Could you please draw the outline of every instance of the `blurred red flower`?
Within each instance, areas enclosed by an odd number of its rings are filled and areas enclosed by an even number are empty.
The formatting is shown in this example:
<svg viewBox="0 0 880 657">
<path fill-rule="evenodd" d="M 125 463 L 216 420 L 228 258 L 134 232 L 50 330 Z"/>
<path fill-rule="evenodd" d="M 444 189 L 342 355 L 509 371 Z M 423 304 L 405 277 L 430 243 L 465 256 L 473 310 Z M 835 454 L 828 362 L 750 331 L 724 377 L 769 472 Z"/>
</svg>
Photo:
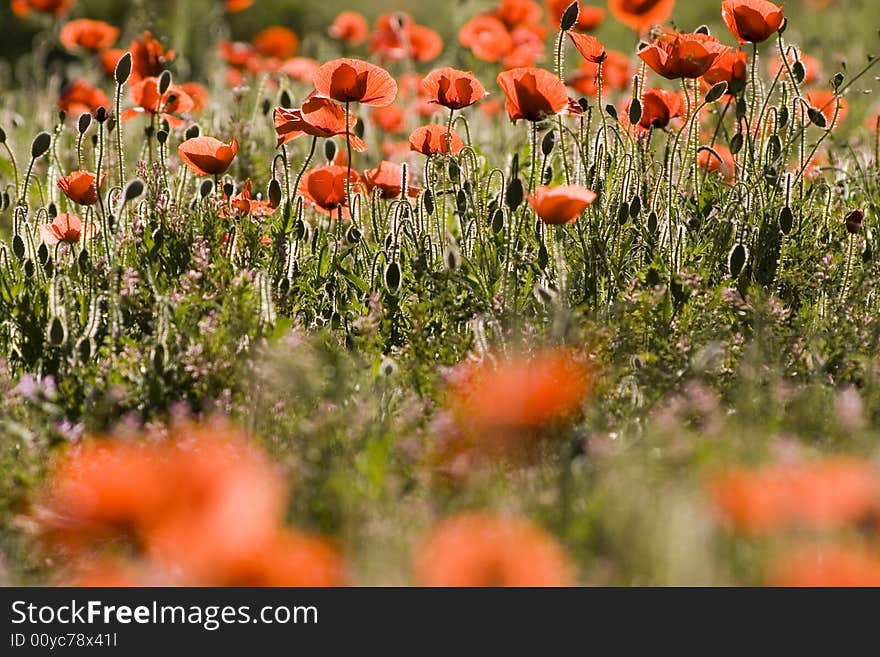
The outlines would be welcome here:
<svg viewBox="0 0 880 657">
<path fill-rule="evenodd" d="M 85 50 L 100 52 L 112 47 L 116 42 L 119 36 L 119 29 L 103 21 L 84 19 L 78 19 L 67 22 L 60 30 L 59 39 L 62 45 L 70 51 Z"/>
<path fill-rule="evenodd" d="M 529 195 L 529 201 L 537 216 L 546 224 L 556 225 L 573 223 L 579 218 L 583 211 L 595 201 L 597 195 L 590 190 L 583 187 L 571 185 L 554 187 L 539 186 L 533 195 Z"/>
<path fill-rule="evenodd" d="M 266 57 L 272 57 L 282 59 L 288 58 L 295 55 L 299 45 L 299 38 L 293 31 L 287 28 L 279 26 L 272 26 L 264 29 L 253 38 L 252 44 L 260 54 Z"/>
<path fill-rule="evenodd" d="M 609 0 L 608 7 L 617 20 L 642 34 L 655 25 L 661 24 L 668 20 L 672 13 L 676 0 Z"/>
<path fill-rule="evenodd" d="M 84 80 L 77 80 L 63 90 L 58 102 L 58 108 L 64 111 L 69 115 L 75 117 L 88 113 L 94 114 L 99 107 L 110 108 L 110 101 L 103 91 Z"/>
<path fill-rule="evenodd" d="M 328 30 L 329 35 L 333 38 L 350 45 L 358 45 L 364 42 L 368 36 L 369 28 L 366 19 L 359 13 L 352 11 L 343 11 L 336 18 Z"/>
</svg>

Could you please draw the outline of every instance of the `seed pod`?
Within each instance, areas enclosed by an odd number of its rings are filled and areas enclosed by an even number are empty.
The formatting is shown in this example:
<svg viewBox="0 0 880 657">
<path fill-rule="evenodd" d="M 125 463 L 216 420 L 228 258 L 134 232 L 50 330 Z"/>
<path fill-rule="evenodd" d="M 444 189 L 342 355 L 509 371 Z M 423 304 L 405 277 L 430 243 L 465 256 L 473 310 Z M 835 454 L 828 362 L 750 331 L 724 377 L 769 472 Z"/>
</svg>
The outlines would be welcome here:
<svg viewBox="0 0 880 657">
<path fill-rule="evenodd" d="M 460 180 L 460 168 L 458 164 L 455 159 L 448 159 L 448 174 L 450 181 L 457 184 Z"/>
<path fill-rule="evenodd" d="M 864 212 L 860 209 L 855 209 L 848 214 L 845 219 L 846 230 L 850 234 L 857 234 L 861 228 L 864 217 Z"/>
<path fill-rule="evenodd" d="M 549 262 L 549 253 L 545 244 L 541 243 L 538 253 L 538 264 L 540 269 L 545 270 Z"/>
<path fill-rule="evenodd" d="M 580 10 L 578 1 L 576 0 L 567 7 L 560 20 L 560 29 L 566 32 L 574 27 L 578 20 Z"/>
<path fill-rule="evenodd" d="M 781 209 L 778 217 L 778 221 L 781 232 L 786 235 L 789 235 L 793 227 L 793 221 L 794 219 L 792 210 L 790 206 L 786 205 Z"/>
<path fill-rule="evenodd" d="M 36 268 L 32 260 L 28 259 L 24 263 L 24 272 L 26 278 L 30 279 L 35 275 Z"/>
<path fill-rule="evenodd" d="M 819 110 L 815 108 L 810 107 L 807 112 L 808 117 L 811 123 L 821 128 L 825 128 L 827 125 L 827 120 L 824 114 Z"/>
<path fill-rule="evenodd" d="M 737 132 L 730 140 L 729 149 L 732 155 L 737 155 L 742 149 L 744 145 L 744 137 L 741 132 Z"/>
<path fill-rule="evenodd" d="M 835 90 L 839 89 L 845 80 L 845 76 L 843 72 L 837 72 L 833 77 L 831 81 L 831 85 Z"/>
<path fill-rule="evenodd" d="M 550 129 L 544 136 L 542 140 L 541 149 L 542 153 L 545 157 L 549 155 L 553 150 L 555 145 L 556 139 L 555 131 Z"/>
<path fill-rule="evenodd" d="M 435 209 L 434 196 L 432 191 L 429 189 L 424 192 L 423 197 L 423 202 L 426 213 L 431 217 L 434 213 Z"/>
<path fill-rule="evenodd" d="M 647 228 L 650 234 L 654 236 L 657 234 L 659 226 L 659 220 L 658 216 L 656 212 L 652 211 L 648 217 L 647 224 Z"/>
<path fill-rule="evenodd" d="M 360 230 L 355 226 L 351 225 L 346 233 L 346 241 L 350 244 L 354 245 L 360 242 L 362 235 Z"/>
<path fill-rule="evenodd" d="M 31 150 L 31 157 L 35 160 L 41 157 L 47 152 L 51 145 L 51 136 L 45 132 L 41 132 L 33 139 Z"/>
<path fill-rule="evenodd" d="M 103 123 L 107 121 L 108 116 L 106 108 L 100 105 L 95 112 L 95 118 L 99 123 Z"/>
<path fill-rule="evenodd" d="M 48 262 L 49 258 L 49 250 L 47 245 L 43 241 L 38 248 L 37 253 L 37 258 L 40 264 L 44 265 Z"/>
<path fill-rule="evenodd" d="M 720 99 L 727 91 L 728 85 L 726 81 L 721 81 L 714 85 L 707 93 L 705 97 L 705 102 L 708 104 L 713 103 Z"/>
<path fill-rule="evenodd" d="M 496 209 L 492 216 L 491 221 L 491 226 L 494 233 L 498 234 L 503 230 L 504 226 L 504 215 L 503 210 L 499 209 Z"/>
<path fill-rule="evenodd" d="M 325 158 L 328 162 L 332 162 L 335 158 L 337 152 L 337 148 L 336 143 L 332 140 L 325 140 L 324 145 L 324 152 Z"/>
<path fill-rule="evenodd" d="M 456 207 L 457 211 L 460 216 L 465 216 L 467 212 L 467 196 L 463 190 L 459 190 L 456 194 Z"/>
<path fill-rule="evenodd" d="M 158 81 L 158 92 L 160 96 L 163 96 L 169 89 L 172 83 L 172 75 L 170 71 L 164 70 L 160 75 Z"/>
<path fill-rule="evenodd" d="M 199 189 L 200 197 L 204 199 L 211 195 L 214 189 L 214 181 L 210 178 L 205 178 L 200 184 Z"/>
<path fill-rule="evenodd" d="M 638 124 L 642 118 L 643 110 L 641 101 L 637 98 L 633 98 L 630 104 L 628 116 L 630 124 L 634 126 Z"/>
<path fill-rule="evenodd" d="M 123 198 L 125 203 L 131 202 L 141 196 L 145 190 L 145 183 L 140 178 L 134 178 L 128 182 L 124 190 Z"/>
<path fill-rule="evenodd" d="M 20 234 L 16 234 L 13 238 L 12 243 L 12 249 L 13 253 L 17 258 L 22 259 L 24 256 L 26 251 L 25 242 Z"/>
<path fill-rule="evenodd" d="M 512 212 L 515 212 L 522 203 L 524 199 L 524 190 L 522 181 L 518 178 L 514 178 L 509 183 L 506 192 L 505 199 L 508 206 Z"/>
<path fill-rule="evenodd" d="M 282 191 L 281 186 L 278 180 L 273 178 L 269 183 L 267 193 L 270 207 L 276 209 L 281 206 L 282 196 Z"/>
<path fill-rule="evenodd" d="M 91 338 L 87 337 L 82 337 L 77 344 L 76 349 L 77 354 L 81 362 L 85 362 L 89 361 L 93 352 L 93 347 Z"/>
<path fill-rule="evenodd" d="M 193 124 L 189 126 L 185 132 L 185 140 L 195 139 L 199 137 L 201 133 L 200 126 L 197 124 Z"/>
<path fill-rule="evenodd" d="M 636 194 L 630 203 L 630 215 L 634 220 L 637 219 L 641 211 L 642 203 L 640 196 Z"/>
<path fill-rule="evenodd" d="M 271 102 L 268 98 L 264 98 L 261 105 L 261 109 L 263 116 L 267 116 L 272 108 Z"/>
<path fill-rule="evenodd" d="M 47 213 L 50 219 L 55 219 L 58 215 L 58 208 L 54 202 L 50 202 L 47 207 Z"/>
<path fill-rule="evenodd" d="M 736 244 L 730 252 L 728 260 L 728 266 L 731 277 L 735 279 L 741 274 L 745 266 L 748 256 L 748 252 L 744 244 Z"/>
<path fill-rule="evenodd" d="M 605 107 L 605 111 L 610 117 L 616 121 L 618 120 L 618 113 L 616 107 L 612 104 L 608 103 Z"/>
<path fill-rule="evenodd" d="M 86 112 L 86 113 L 81 114 L 78 120 L 78 131 L 81 136 L 87 131 L 90 126 L 92 121 L 92 117 L 90 113 Z"/>
<path fill-rule="evenodd" d="M 789 111 L 787 106 L 783 106 L 778 109 L 777 118 L 778 128 L 781 129 L 787 126 L 789 119 Z"/>
<path fill-rule="evenodd" d="M 231 197 L 234 193 L 234 185 L 230 182 L 224 182 L 222 189 L 224 196 Z"/>
<path fill-rule="evenodd" d="M 57 347 L 63 345 L 66 340 L 67 332 L 65 325 L 56 315 L 50 322 L 48 334 L 50 344 Z"/>
<path fill-rule="evenodd" d="M 130 52 L 126 52 L 119 60 L 114 71 L 114 76 L 117 86 L 121 86 L 127 82 L 131 74 L 132 66 L 132 57 Z"/>
<path fill-rule="evenodd" d="M 299 219 L 294 223 L 293 234 L 294 240 L 300 241 L 305 237 L 307 233 L 307 229 L 305 224 L 303 220 Z"/>
<path fill-rule="evenodd" d="M 281 91 L 279 98 L 279 103 L 281 107 L 285 109 L 289 109 L 293 107 L 293 100 L 289 91 L 285 89 Z"/>
<path fill-rule="evenodd" d="M 618 209 L 617 216 L 617 220 L 620 225 L 624 225 L 629 218 L 630 208 L 628 203 L 624 201 L 620 205 Z"/>
<path fill-rule="evenodd" d="M 386 267 L 384 274 L 384 282 L 386 290 L 391 294 L 395 295 L 399 292 L 402 281 L 402 274 L 400 266 L 396 261 L 389 263 Z"/>
<path fill-rule="evenodd" d="M 166 143 L 169 136 L 169 133 L 164 130 L 159 130 L 156 135 L 157 142 L 161 145 L 163 145 Z"/>
<path fill-rule="evenodd" d="M 782 145 L 781 140 L 778 134 L 772 134 L 768 141 L 767 152 L 768 158 L 772 161 L 774 161 L 780 157 L 782 150 Z"/>
<path fill-rule="evenodd" d="M 512 179 L 518 177 L 519 173 L 519 153 L 514 153 L 511 161 L 510 178 Z"/>
</svg>

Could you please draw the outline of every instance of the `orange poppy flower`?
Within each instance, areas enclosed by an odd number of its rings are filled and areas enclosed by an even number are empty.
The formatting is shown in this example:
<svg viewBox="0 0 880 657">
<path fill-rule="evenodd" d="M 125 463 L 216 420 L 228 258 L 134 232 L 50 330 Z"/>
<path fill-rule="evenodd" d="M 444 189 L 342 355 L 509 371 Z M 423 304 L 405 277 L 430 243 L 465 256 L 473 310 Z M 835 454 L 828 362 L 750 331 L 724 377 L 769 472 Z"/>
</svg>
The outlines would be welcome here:
<svg viewBox="0 0 880 657">
<path fill-rule="evenodd" d="M 350 45 L 358 45 L 364 42 L 368 35 L 369 30 L 367 22 L 363 15 L 353 11 L 343 11 L 336 18 L 328 30 L 329 35 L 333 38 Z"/>
<path fill-rule="evenodd" d="M 735 159 L 729 148 L 720 144 L 715 144 L 710 150 L 701 149 L 698 155 L 698 166 L 702 169 L 709 172 L 719 173 L 724 180 L 730 181 L 735 178 L 736 170 L 736 166 Z"/>
<path fill-rule="evenodd" d="M 354 127 L 357 119 L 353 116 L 349 116 L 348 131 L 345 123 L 345 111 L 339 104 L 330 99 L 316 96 L 311 96 L 304 102 L 302 107 L 298 109 L 276 108 L 274 114 L 274 124 L 279 146 L 305 134 L 315 137 L 330 138 L 339 135 L 344 135 Z M 361 153 L 367 149 L 366 143 L 354 133 L 349 132 L 352 148 Z"/>
<path fill-rule="evenodd" d="M 409 15 L 401 12 L 381 14 L 376 20 L 368 49 L 370 53 L 375 54 L 384 59 L 395 61 L 410 59 L 423 62 L 435 59 L 442 51 L 442 40 L 438 33 L 424 26 L 416 24 Z"/>
<path fill-rule="evenodd" d="M 52 14 L 56 16 L 62 16 L 67 14 L 76 0 L 12 0 L 11 4 L 12 12 L 19 16 L 27 16 L 32 10 Z"/>
<path fill-rule="evenodd" d="M 596 194 L 590 190 L 583 187 L 572 185 L 564 185 L 553 188 L 541 186 L 536 189 L 534 195 L 529 195 L 529 201 L 538 216 L 544 223 L 554 225 L 574 223 L 580 216 L 584 210 L 596 200 Z"/>
<path fill-rule="evenodd" d="M 363 180 L 369 193 L 374 189 L 380 189 L 382 198 L 391 199 L 400 197 L 402 191 L 403 179 L 403 166 L 389 161 L 382 161 L 377 168 L 363 172 Z M 419 192 L 418 188 L 408 185 L 408 195 L 413 196 L 417 196 Z"/>
<path fill-rule="evenodd" d="M 119 29 L 103 21 L 84 19 L 68 21 L 60 30 L 59 39 L 62 45 L 70 51 L 87 50 L 98 52 L 103 51 L 113 46 L 119 37 Z"/>
<path fill-rule="evenodd" d="M 238 151 L 239 147 L 237 139 L 233 138 L 231 144 L 226 144 L 212 137 L 203 136 L 187 140 L 179 146 L 178 153 L 182 161 L 198 176 L 215 176 L 224 173 L 230 166 Z"/>
<path fill-rule="evenodd" d="M 429 156 L 452 153 L 457 154 L 465 147 L 461 138 L 454 130 L 450 131 L 447 127 L 433 124 L 417 128 L 410 136 L 409 140 L 410 150 Z"/>
<path fill-rule="evenodd" d="M 348 173 L 348 167 L 334 164 L 316 168 L 305 174 L 301 182 L 299 192 L 307 203 L 319 211 L 331 215 L 340 208 L 348 209 L 344 207 L 347 202 L 345 184 Z M 352 183 L 356 183 L 359 177 L 356 171 L 351 171 Z"/>
<path fill-rule="evenodd" d="M 641 33 L 645 32 L 655 25 L 661 24 L 667 21 L 671 15 L 675 4 L 675 0 L 609 0 L 608 7 L 614 17 L 627 26 Z"/>
<path fill-rule="evenodd" d="M 141 79 L 130 87 L 130 96 L 136 107 L 124 112 L 122 116 L 123 120 L 129 120 L 142 113 L 152 115 L 159 114 L 162 119 L 167 120 L 170 125 L 174 127 L 181 126 L 183 122 L 177 115 L 191 112 L 195 107 L 195 102 L 182 87 L 172 84 L 160 98 L 159 89 L 159 78 L 150 77 Z"/>
<path fill-rule="evenodd" d="M 533 0 L 500 0 L 493 14 L 497 18 L 509 29 L 513 29 L 521 25 L 532 24 L 536 24 L 540 22 L 542 17 L 542 10 L 539 4 Z"/>
<path fill-rule="evenodd" d="M 293 31 L 287 28 L 279 26 L 271 26 L 258 33 L 252 40 L 252 45 L 264 56 L 282 59 L 294 56 L 299 46 L 299 38 Z"/>
<path fill-rule="evenodd" d="M 497 62 L 509 54 L 513 48 L 513 41 L 505 25 L 499 19 L 485 15 L 478 15 L 467 22 L 461 27 L 458 37 L 461 45 L 471 50 L 474 56 L 481 60 L 489 62 Z"/>
<path fill-rule="evenodd" d="M 842 97 L 837 97 L 830 89 L 820 89 L 807 92 L 805 98 L 809 105 L 822 113 L 829 127 L 837 127 L 844 121 L 848 114 L 849 109 L 846 100 Z M 836 122 L 832 125 L 835 118 L 835 112 L 837 113 Z M 836 109 L 839 98 L 839 110 Z"/>
<path fill-rule="evenodd" d="M 188 95 L 193 102 L 193 106 L 191 112 L 196 113 L 202 111 L 209 106 L 210 98 L 209 93 L 205 86 L 196 82 L 191 82 L 179 85 L 182 90 Z"/>
<path fill-rule="evenodd" d="M 568 35 L 581 55 L 586 61 L 597 64 L 603 62 L 607 55 L 606 50 L 599 40 L 592 36 L 570 31 Z"/>
<path fill-rule="evenodd" d="M 583 32 L 590 32 L 596 30 L 604 20 L 606 13 L 604 9 L 597 7 L 583 4 L 582 0 L 579 0 L 579 10 L 578 19 L 573 29 Z M 548 16 L 553 23 L 551 27 L 558 30 L 562 18 L 566 10 L 571 4 L 573 0 L 545 0 L 545 4 Z"/>
<path fill-rule="evenodd" d="M 780 29 L 784 21 L 783 9 L 768 0 L 723 0 L 721 9 L 723 20 L 735 38 L 741 43 L 759 43 L 766 40 Z"/>
<path fill-rule="evenodd" d="M 166 68 L 169 63 L 175 59 L 175 53 L 171 50 L 166 51 L 158 40 L 154 38 L 151 32 L 145 30 L 141 40 L 136 39 L 131 42 L 130 51 L 132 58 L 132 72 L 133 80 L 138 80 L 142 78 L 159 76 Z"/>
<path fill-rule="evenodd" d="M 418 547 L 414 561 L 414 576 L 419 585 L 431 587 L 443 586 L 454 587 L 519 587 L 568 586 L 573 584 L 573 567 L 567 555 L 554 538 L 527 520 L 468 511 L 449 518 L 439 523 L 427 534 Z"/>
<path fill-rule="evenodd" d="M 404 110 L 398 105 L 393 104 L 385 107 L 373 109 L 370 116 L 374 124 L 383 131 L 390 134 L 399 134 L 406 131 L 406 119 Z"/>
<path fill-rule="evenodd" d="M 243 42 L 232 42 L 225 40 L 221 40 L 218 45 L 219 53 L 224 62 L 231 66 L 240 69 L 248 68 L 249 63 L 257 54 L 256 48 L 251 44 Z"/>
<path fill-rule="evenodd" d="M 747 53 L 740 48 L 735 51 L 729 51 L 719 56 L 707 72 L 703 75 L 703 79 L 708 85 L 713 86 L 721 82 L 727 82 L 727 95 L 736 95 L 742 92 L 745 88 L 747 76 Z"/>
<path fill-rule="evenodd" d="M 313 59 L 305 57 L 296 57 L 285 60 L 278 72 L 294 80 L 310 82 L 319 66 L 318 62 Z"/>
<path fill-rule="evenodd" d="M 642 115 L 638 125 L 645 130 L 653 128 L 662 129 L 668 126 L 671 120 L 682 115 L 684 110 L 684 105 L 680 93 L 656 88 L 645 91 L 642 98 Z"/>
<path fill-rule="evenodd" d="M 775 464 L 757 470 L 737 469 L 721 474 L 710 483 L 710 492 L 717 506 L 735 528 L 746 533 L 759 534 L 795 526 L 801 526 L 819 529 L 834 529 L 852 524 L 880 511 L 880 473 L 869 464 L 854 459 L 837 458 L 813 463 Z"/>
<path fill-rule="evenodd" d="M 510 33 L 513 46 L 512 50 L 503 58 L 502 62 L 505 69 L 529 67 L 533 66 L 544 57 L 545 49 L 543 37 L 538 35 L 531 26 L 524 25 L 516 28 Z"/>
<path fill-rule="evenodd" d="M 880 587 L 880 552 L 863 548 L 830 546 L 826 547 L 818 546 L 798 549 L 787 555 L 771 568 L 767 580 L 770 586 L 784 587 Z"/>
<path fill-rule="evenodd" d="M 704 75 L 711 67 L 719 56 L 731 50 L 713 37 L 699 33 L 687 34 L 667 33 L 639 51 L 637 55 L 656 72 L 667 79 L 698 78 Z"/>
<path fill-rule="evenodd" d="M 433 70 L 421 82 L 422 89 L 432 103 L 436 103 L 450 109 L 457 110 L 471 105 L 484 98 L 488 93 L 473 73 L 447 67 Z"/>
<path fill-rule="evenodd" d="M 805 53 L 800 53 L 796 56 L 793 52 L 788 57 L 789 64 L 793 65 L 798 59 L 803 66 L 805 75 L 802 83 L 806 85 L 812 84 L 818 81 L 822 72 L 822 64 L 817 58 Z M 785 67 L 781 56 L 777 55 L 768 61 L 768 74 L 774 78 L 778 75 L 780 75 Z"/>
<path fill-rule="evenodd" d="M 498 75 L 497 82 L 506 96 L 506 108 L 511 121 L 516 122 L 521 119 L 532 121 L 539 121 L 562 112 L 568 107 L 569 98 L 564 84 L 555 75 L 543 69 L 527 67 L 503 72 Z"/>
<path fill-rule="evenodd" d="M 125 55 L 127 51 L 119 48 L 110 48 L 100 52 L 98 57 L 102 70 L 107 78 L 113 78 L 115 73 L 116 68 L 120 59 Z"/>
<path fill-rule="evenodd" d="M 96 174 L 86 171 L 79 170 L 73 172 L 59 180 L 57 184 L 59 189 L 71 200 L 80 205 L 92 205 L 98 202 L 98 198 L 99 188 L 102 187 L 106 177 L 106 172 L 103 172 L 101 179 L 100 184 L 96 185 Z"/>
<path fill-rule="evenodd" d="M 64 111 L 69 115 L 73 117 L 88 113 L 94 114 L 99 107 L 110 108 L 110 101 L 103 91 L 84 80 L 78 80 L 64 89 L 58 101 L 58 108 Z"/>
<path fill-rule="evenodd" d="M 240 12 L 248 8 L 254 4 L 254 0 L 225 0 L 225 10 L 229 13 L 235 13 Z"/>
<path fill-rule="evenodd" d="M 82 221 L 77 215 L 70 213 L 63 213 L 56 216 L 51 223 L 40 225 L 39 230 L 41 238 L 47 245 L 53 246 L 61 242 L 69 244 L 77 243 L 83 238 L 88 238 L 97 233 L 97 227 L 93 223 L 88 231 L 84 231 Z"/>
<path fill-rule="evenodd" d="M 602 81 L 604 89 L 623 90 L 629 85 L 631 73 L 631 64 L 629 56 L 614 50 L 607 50 L 605 59 L 602 63 Z M 592 96 L 596 95 L 598 88 L 596 83 L 599 67 L 597 63 L 582 60 L 578 68 L 568 79 L 566 83 L 584 96 Z"/>
<path fill-rule="evenodd" d="M 314 83 L 317 94 L 343 103 L 356 102 L 371 106 L 380 107 L 393 103 L 397 94 L 397 84 L 387 71 L 366 61 L 348 58 L 340 58 L 326 63 L 319 67 L 314 73 Z"/>
<path fill-rule="evenodd" d="M 271 215 L 275 209 L 270 205 L 269 201 L 263 200 L 255 200 L 253 197 L 253 190 L 252 181 L 248 177 L 241 191 L 230 199 L 230 204 L 240 215 L 247 216 L 262 217 Z"/>
</svg>

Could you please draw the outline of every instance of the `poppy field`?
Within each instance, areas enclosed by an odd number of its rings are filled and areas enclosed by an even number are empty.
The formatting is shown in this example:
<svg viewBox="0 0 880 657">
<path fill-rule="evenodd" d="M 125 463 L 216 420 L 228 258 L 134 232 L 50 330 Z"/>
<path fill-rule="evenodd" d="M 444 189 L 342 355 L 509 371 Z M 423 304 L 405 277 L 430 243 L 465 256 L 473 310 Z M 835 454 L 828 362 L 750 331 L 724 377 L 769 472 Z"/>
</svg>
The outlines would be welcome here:
<svg viewBox="0 0 880 657">
<path fill-rule="evenodd" d="M 880 585 L 880 97 L 880 11 L 868 0 L 467 0 L 451 3 L 269 0 L 110 3 L 99 0 L 11 0 L 0 14 L 9 42 L 0 46 L 0 584 L 104 586 L 837 586 Z"/>
</svg>

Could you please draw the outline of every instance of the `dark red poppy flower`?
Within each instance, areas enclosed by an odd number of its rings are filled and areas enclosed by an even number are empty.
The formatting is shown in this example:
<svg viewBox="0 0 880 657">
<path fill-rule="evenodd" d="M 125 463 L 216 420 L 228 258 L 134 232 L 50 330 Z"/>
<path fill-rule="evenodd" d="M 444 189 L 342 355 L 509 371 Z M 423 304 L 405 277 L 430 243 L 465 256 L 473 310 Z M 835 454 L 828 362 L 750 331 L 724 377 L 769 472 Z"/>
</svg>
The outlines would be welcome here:
<svg viewBox="0 0 880 657">
<path fill-rule="evenodd" d="M 264 217 L 272 214 L 275 209 L 271 207 L 269 201 L 263 200 L 255 200 L 253 197 L 253 189 L 251 180 L 247 179 L 244 186 L 241 191 L 230 199 L 230 204 L 240 215 L 247 216 Z"/>
<path fill-rule="evenodd" d="M 447 127 L 433 124 L 415 129 L 409 138 L 410 150 L 429 156 L 452 153 L 457 154 L 465 147 L 461 138 L 454 130 L 449 131 Z"/>
<path fill-rule="evenodd" d="M 397 84 L 388 72 L 382 68 L 362 60 L 347 58 L 340 58 L 326 63 L 318 68 L 314 76 L 314 84 L 318 95 L 344 103 L 356 102 L 371 106 L 380 107 L 391 104 L 397 96 Z"/>
<path fill-rule="evenodd" d="M 783 9 L 773 3 L 766 0 L 723 0 L 722 5 L 722 17 L 732 34 L 742 43 L 750 42 L 755 43 L 763 42 L 779 30 L 784 21 Z"/>
<path fill-rule="evenodd" d="M 398 198 L 401 194 L 403 183 L 403 166 L 389 161 L 383 161 L 374 169 L 365 171 L 362 178 L 368 192 L 372 192 L 373 188 L 380 190 L 382 198 L 389 199 Z M 419 192 L 418 188 L 407 184 L 408 196 L 417 196 Z"/>
<path fill-rule="evenodd" d="M 403 108 L 395 104 L 373 109 L 370 115 L 373 123 L 383 131 L 389 134 L 399 134 L 406 131 L 406 116 Z"/>
<path fill-rule="evenodd" d="M 493 14 L 497 18 L 510 30 L 522 25 L 540 23 L 542 16 L 542 10 L 539 4 L 533 0 L 500 0 Z"/>
<path fill-rule="evenodd" d="M 327 214 L 332 214 L 347 204 L 345 185 L 346 178 L 349 172 L 348 167 L 333 164 L 313 169 L 305 174 L 301 182 L 299 192 L 307 203 L 316 209 Z M 358 173 L 351 170 L 351 180 L 352 184 L 358 181 Z"/>
<path fill-rule="evenodd" d="M 58 108 L 64 111 L 70 116 L 75 117 L 87 113 L 95 113 L 99 107 L 110 108 L 110 102 L 105 93 L 100 89 L 83 80 L 78 80 L 64 89 L 58 102 Z"/>
<path fill-rule="evenodd" d="M 471 105 L 484 98 L 488 93 L 473 73 L 447 67 L 433 70 L 423 79 L 421 85 L 424 92 L 429 98 L 430 102 L 436 103 L 450 109 L 457 110 Z"/>
<path fill-rule="evenodd" d="M 151 32 L 145 30 L 141 40 L 134 39 L 129 47 L 132 58 L 132 72 L 133 80 L 137 80 L 142 78 L 159 76 L 175 58 L 175 54 L 173 50 L 166 51 L 158 40 L 154 38 Z"/>
<path fill-rule="evenodd" d="M 100 184 L 96 184 L 97 179 L 95 174 L 87 171 L 79 170 L 71 173 L 58 181 L 58 188 L 71 200 L 80 205 L 92 205 L 98 202 L 99 189 L 103 184 L 106 178 L 106 171 L 102 175 Z"/>
<path fill-rule="evenodd" d="M 497 62 L 509 54 L 513 49 L 513 41 L 505 25 L 499 20 L 491 16 L 479 15 L 470 20 L 462 26 L 459 32 L 459 43 L 470 50 L 476 58 L 489 62 Z"/>
<path fill-rule="evenodd" d="M 171 126 L 178 127 L 184 123 L 178 116 L 193 111 L 195 104 L 193 100 L 182 87 L 172 84 L 160 98 L 159 89 L 159 79 L 154 77 L 142 79 L 130 87 L 130 96 L 136 107 L 124 112 L 122 116 L 123 120 L 129 120 L 142 113 L 152 115 L 159 114 L 161 118 L 168 121 Z"/>
<path fill-rule="evenodd" d="M 330 99 L 316 96 L 311 96 L 304 102 L 302 107 L 298 109 L 275 108 L 274 121 L 279 146 L 305 134 L 315 137 L 328 138 L 349 133 L 352 148 L 360 152 L 365 151 L 367 147 L 363 140 L 350 132 L 357 120 L 354 116 L 350 116 L 347 131 L 345 121 L 345 110 L 337 103 Z"/>
<path fill-rule="evenodd" d="M 63 16 L 69 13 L 71 7 L 76 0 L 12 0 L 11 4 L 12 12 L 19 16 L 27 16 L 32 10 L 59 16 Z"/>
<path fill-rule="evenodd" d="M 497 82 L 506 96 L 506 108 L 510 119 L 514 122 L 523 119 L 530 121 L 539 121 L 562 112 L 568 107 L 569 98 L 564 84 L 554 75 L 545 69 L 526 67 L 503 72 L 498 75 Z"/>
<path fill-rule="evenodd" d="M 601 67 L 603 88 L 613 90 L 624 90 L 628 85 L 631 78 L 631 62 L 629 56 L 614 50 L 608 50 Z M 577 70 L 566 80 L 567 84 L 585 96 L 594 96 L 597 92 L 597 78 L 599 67 L 597 63 L 582 60 Z"/>
<path fill-rule="evenodd" d="M 39 229 L 41 238 L 48 246 L 53 246 L 61 242 L 69 244 L 73 244 L 79 242 L 83 237 L 87 239 L 97 233 L 97 226 L 93 223 L 88 230 L 84 231 L 82 222 L 79 216 L 69 213 L 63 213 L 56 216 L 51 223 L 40 225 Z"/>
<path fill-rule="evenodd" d="M 556 225 L 573 223 L 578 219 L 585 209 L 595 201 L 597 194 L 586 188 L 574 185 L 565 185 L 552 188 L 543 186 L 536 188 L 534 195 L 529 196 L 529 201 L 538 217 L 546 224 Z"/>
<path fill-rule="evenodd" d="M 592 36 L 570 31 L 568 35 L 581 55 L 586 61 L 597 64 L 603 62 L 607 55 L 605 48 L 598 39 Z"/>
<path fill-rule="evenodd" d="M 78 19 L 67 22 L 60 30 L 59 39 L 62 45 L 69 51 L 87 50 L 97 52 L 103 51 L 113 46 L 119 37 L 119 29 L 100 20 Z"/>
<path fill-rule="evenodd" d="M 727 95 L 736 95 L 742 92 L 745 88 L 747 76 L 747 53 L 740 48 L 735 51 L 729 51 L 719 56 L 710 68 L 703 76 L 703 80 L 710 86 L 723 82 L 727 83 Z"/>
<path fill-rule="evenodd" d="M 224 173 L 230 166 L 238 151 L 239 147 L 237 139 L 233 138 L 231 144 L 226 144 L 212 137 L 203 136 L 187 140 L 181 144 L 178 149 L 179 158 L 198 176 L 215 176 Z"/>
<path fill-rule="evenodd" d="M 668 126 L 671 120 L 682 115 L 684 111 L 682 98 L 679 93 L 657 88 L 646 90 L 642 98 L 642 115 L 638 125 L 645 130 L 652 128 L 662 129 Z"/>
<path fill-rule="evenodd" d="M 573 29 L 583 32 L 590 32 L 596 30 L 604 20 L 607 11 L 602 8 L 584 4 L 579 0 L 579 10 L 578 19 Z M 549 19 L 553 22 L 552 27 L 558 30 L 562 18 L 567 8 L 571 5 L 573 0 L 545 0 L 545 4 Z"/>
<path fill-rule="evenodd" d="M 328 30 L 329 35 L 333 38 L 350 45 L 358 45 L 364 42 L 368 35 L 369 28 L 366 20 L 363 15 L 353 11 L 343 11 L 336 18 Z"/>
<path fill-rule="evenodd" d="M 671 15 L 675 4 L 675 0 L 609 0 L 608 7 L 617 20 L 640 33 L 644 33 L 654 25 L 661 24 L 668 20 Z"/>
<path fill-rule="evenodd" d="M 639 51 L 637 55 L 656 72 L 667 79 L 696 78 L 703 76 L 711 67 L 719 56 L 731 50 L 713 37 L 700 33 L 687 34 L 667 33 Z"/>
<path fill-rule="evenodd" d="M 252 40 L 252 44 L 260 54 L 266 57 L 271 57 L 284 59 L 295 55 L 299 45 L 299 38 L 293 31 L 287 28 L 279 26 L 271 26 L 258 33 Z"/>
</svg>

